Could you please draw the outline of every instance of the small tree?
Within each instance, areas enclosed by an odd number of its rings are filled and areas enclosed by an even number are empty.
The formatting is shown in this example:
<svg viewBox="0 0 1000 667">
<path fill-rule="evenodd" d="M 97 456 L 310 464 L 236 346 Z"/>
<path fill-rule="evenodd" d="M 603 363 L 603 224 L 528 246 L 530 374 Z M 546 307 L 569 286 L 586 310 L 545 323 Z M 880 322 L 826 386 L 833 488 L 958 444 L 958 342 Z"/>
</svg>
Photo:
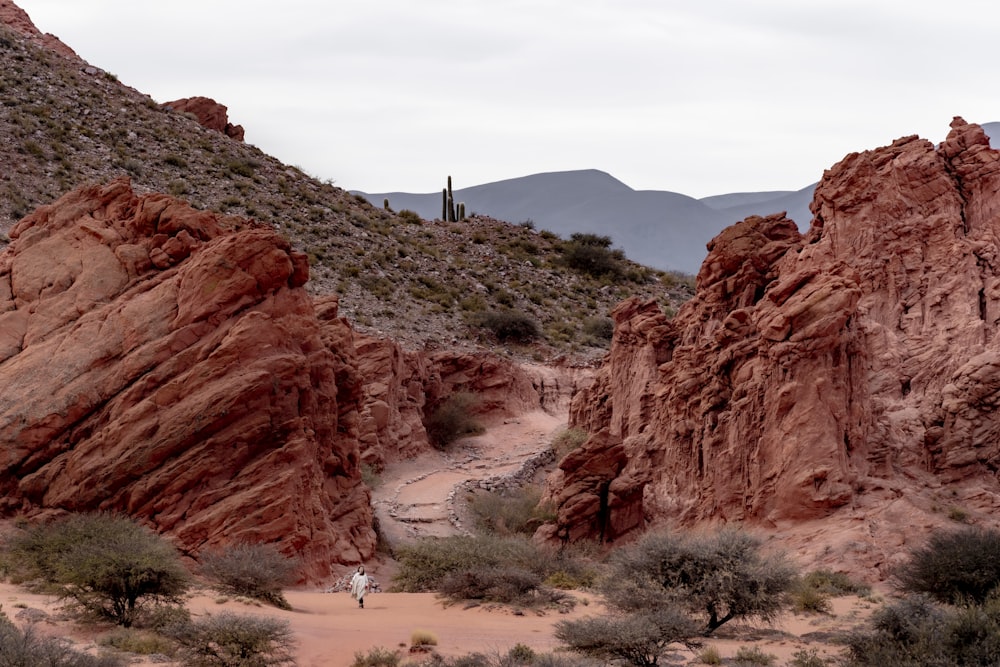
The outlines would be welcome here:
<svg viewBox="0 0 1000 667">
<path fill-rule="evenodd" d="M 929 595 L 940 601 L 950 603 L 972 602 L 981 605 L 1000 584 L 1000 531 L 969 527 L 955 531 L 933 533 L 926 544 L 911 551 L 909 561 L 895 573 L 900 586 L 905 590 Z"/>
<path fill-rule="evenodd" d="M 458 391 L 442 401 L 426 420 L 425 427 L 430 443 L 438 449 L 445 449 L 451 444 L 463 436 L 483 433 L 483 427 L 475 417 L 474 413 L 479 404 L 478 396 L 470 392 Z"/>
<path fill-rule="evenodd" d="M 295 664 L 295 640 L 287 621 L 270 618 L 222 612 L 216 615 L 208 615 L 200 620 L 171 628 L 165 631 L 181 645 L 185 664 L 197 667 L 268 667 Z"/>
<path fill-rule="evenodd" d="M 11 543 L 12 554 L 17 562 L 32 574 L 55 586 L 61 597 L 71 599 L 85 609 L 125 627 L 131 627 L 145 603 L 180 603 L 180 597 L 187 589 L 191 577 L 181 563 L 174 547 L 157 534 L 126 517 L 107 514 L 76 515 L 48 524 L 35 526 L 14 537 Z"/>
<path fill-rule="evenodd" d="M 292 584 L 296 562 L 283 554 L 272 544 L 252 544 L 244 542 L 228 546 L 220 552 L 207 554 L 203 559 L 202 568 L 205 575 L 212 579 L 220 592 L 257 599 L 286 610 L 291 608 L 283 594 L 282 587 Z"/>
<path fill-rule="evenodd" d="M 745 618 L 773 619 L 784 605 L 786 593 L 794 582 L 794 570 L 780 557 L 766 558 L 759 553 L 760 541 L 744 532 L 724 530 L 710 536 L 689 538 L 663 533 L 649 534 L 633 547 L 620 551 L 613 563 L 613 575 L 607 579 L 604 588 L 609 603 L 623 610 L 637 612 L 659 605 L 666 599 L 705 619 L 704 634 L 708 636 L 722 625 L 734 619 Z"/>
<path fill-rule="evenodd" d="M 37 635 L 31 625 L 22 631 L 9 621 L 6 616 L 0 614 L 0 665 L 14 667 L 124 667 L 128 662 L 118 656 L 106 655 L 96 656 L 73 649 L 69 642 L 65 640 Z"/>
<path fill-rule="evenodd" d="M 620 659 L 641 667 L 655 667 L 661 657 L 665 656 L 673 645 L 680 644 L 693 649 L 699 644 L 693 638 L 697 636 L 699 629 L 696 623 L 680 610 L 671 606 L 661 605 L 653 609 L 639 614 L 623 615 L 606 618 L 589 618 L 572 621 L 559 621 L 555 627 L 555 636 L 569 646 L 574 652 L 604 660 Z"/>
</svg>

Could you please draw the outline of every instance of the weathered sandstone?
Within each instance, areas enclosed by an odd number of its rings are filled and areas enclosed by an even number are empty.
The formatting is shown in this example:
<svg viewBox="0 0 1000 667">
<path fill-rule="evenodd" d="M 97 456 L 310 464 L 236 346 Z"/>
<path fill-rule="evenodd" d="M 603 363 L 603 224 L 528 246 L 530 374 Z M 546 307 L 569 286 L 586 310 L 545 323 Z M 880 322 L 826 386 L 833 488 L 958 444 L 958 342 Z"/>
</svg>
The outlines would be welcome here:
<svg viewBox="0 0 1000 667">
<path fill-rule="evenodd" d="M 237 540 L 273 542 L 302 560 L 305 579 L 325 578 L 335 564 L 361 561 L 373 553 L 375 542 L 367 489 L 360 482 L 357 430 L 362 389 L 346 325 L 334 326 L 337 304 L 325 303 L 322 323 L 302 286 L 308 278 L 307 259 L 271 230 L 198 210 L 165 195 L 136 196 L 124 178 L 106 185 L 82 188 L 24 218 L 11 232 L 12 243 L 0 254 L 0 484 L 4 513 L 105 510 L 125 512 L 145 520 L 192 555 Z"/>
<path fill-rule="evenodd" d="M 997 463 L 1000 458 L 1000 335 L 1000 157 L 979 127 L 957 119 L 942 146 L 909 136 L 883 148 L 850 155 L 826 172 L 814 195 L 812 227 L 803 237 L 783 215 L 745 219 L 715 237 L 697 279 L 697 295 L 669 321 L 655 303 L 625 302 L 616 309 L 613 346 L 594 383 L 573 400 L 571 422 L 594 433 L 582 453 L 562 462 L 553 493 L 559 504 L 558 521 L 541 535 L 565 540 L 599 535 L 611 540 L 655 523 L 741 522 L 801 538 L 793 547 L 809 557 L 836 556 L 879 568 L 895 562 L 900 547 L 922 538 L 928 528 L 947 524 L 949 508 L 958 508 L 972 520 L 990 524 L 1000 504 Z M 831 540 L 816 538 L 825 525 Z"/>
<path fill-rule="evenodd" d="M 10 0 L 0 0 L 0 24 L 6 25 L 33 42 L 45 47 L 52 51 L 72 60 L 80 60 L 77 54 L 57 37 L 49 33 L 43 33 L 38 30 L 26 12 Z"/>
<path fill-rule="evenodd" d="M 227 107 L 208 97 L 197 96 L 189 98 L 184 98 L 165 103 L 163 107 L 177 112 L 193 114 L 201 125 L 207 128 L 221 133 L 237 141 L 243 142 L 245 133 L 242 125 L 235 125 L 229 122 Z"/>
</svg>

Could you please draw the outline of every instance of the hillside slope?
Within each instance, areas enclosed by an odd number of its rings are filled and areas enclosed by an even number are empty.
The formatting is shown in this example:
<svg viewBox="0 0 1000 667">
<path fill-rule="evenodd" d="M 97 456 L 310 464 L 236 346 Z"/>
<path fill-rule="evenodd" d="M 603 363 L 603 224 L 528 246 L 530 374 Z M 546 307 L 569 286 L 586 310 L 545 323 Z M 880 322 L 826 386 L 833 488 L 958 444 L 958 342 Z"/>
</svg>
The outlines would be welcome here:
<svg viewBox="0 0 1000 667">
<path fill-rule="evenodd" d="M 665 307 L 674 307 L 690 295 L 689 287 L 673 278 L 628 262 L 621 278 L 606 281 L 568 270 L 561 260 L 559 239 L 537 230 L 484 218 L 453 224 L 428 222 L 379 209 L 328 182 L 321 182 L 249 145 L 202 127 L 193 115 L 171 111 L 98 68 L 48 47 L 0 24 L 0 163 L 6 165 L 0 183 L 0 244 L 15 221 L 77 186 L 128 176 L 136 192 L 165 192 L 182 198 L 198 208 L 250 218 L 272 227 L 310 257 L 310 280 L 306 287 L 314 294 L 339 293 L 342 311 L 361 331 L 389 335 L 409 346 L 494 344 L 470 323 L 479 314 L 508 309 L 535 319 L 546 337 L 530 354 L 546 356 L 565 354 L 600 355 L 607 343 L 587 332 L 593 318 L 606 318 L 614 304 L 634 293 L 662 298 Z"/>
</svg>

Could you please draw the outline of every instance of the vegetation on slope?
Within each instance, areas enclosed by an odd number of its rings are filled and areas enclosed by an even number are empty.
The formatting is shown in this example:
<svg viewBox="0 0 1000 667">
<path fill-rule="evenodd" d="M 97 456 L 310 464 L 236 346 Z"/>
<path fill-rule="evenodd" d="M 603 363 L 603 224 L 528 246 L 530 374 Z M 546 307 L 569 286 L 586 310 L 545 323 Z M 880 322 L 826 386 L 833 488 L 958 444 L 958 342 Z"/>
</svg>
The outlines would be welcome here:
<svg viewBox="0 0 1000 667">
<path fill-rule="evenodd" d="M 608 314 L 616 303 L 632 295 L 658 299 L 670 310 L 691 295 L 691 277 L 657 272 L 630 262 L 608 247 L 580 247 L 581 239 L 566 241 L 526 223 L 517 225 L 473 215 L 461 222 L 426 221 L 411 212 L 380 209 L 328 182 L 321 182 L 296 167 L 285 165 L 254 147 L 201 127 L 192 115 L 171 111 L 101 70 L 41 49 L 0 25 L 0 163 L 5 164 L 5 178 L 0 184 L 0 247 L 15 220 L 81 185 L 128 174 L 138 192 L 166 192 L 187 200 L 196 207 L 250 218 L 272 225 L 309 256 L 312 268 L 309 289 L 316 294 L 339 293 L 342 313 L 360 330 L 386 334 L 412 346 L 500 345 L 514 353 L 545 357 L 569 353 L 599 354 L 607 345 Z M 482 324 L 505 320 L 537 325 L 538 337 L 503 337 Z M 580 269 L 580 256 L 585 250 L 588 261 Z"/>
</svg>

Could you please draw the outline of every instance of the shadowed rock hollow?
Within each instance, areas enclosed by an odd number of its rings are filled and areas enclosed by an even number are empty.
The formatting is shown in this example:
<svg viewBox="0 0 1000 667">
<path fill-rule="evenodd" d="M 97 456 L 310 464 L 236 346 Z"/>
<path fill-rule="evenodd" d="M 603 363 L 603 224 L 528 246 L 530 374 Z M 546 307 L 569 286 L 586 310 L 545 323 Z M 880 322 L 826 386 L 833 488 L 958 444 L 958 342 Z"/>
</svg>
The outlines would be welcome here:
<svg viewBox="0 0 1000 667">
<path fill-rule="evenodd" d="M 804 237 L 784 216 L 750 217 L 714 238 L 698 277 L 697 294 L 669 321 L 655 304 L 629 300 L 615 310 L 616 329 L 611 351 L 593 384 L 574 398 L 571 421 L 593 433 L 585 447 L 562 462 L 552 491 L 559 507 L 557 524 L 543 529 L 546 536 L 567 540 L 598 536 L 612 540 L 653 523 L 742 522 L 774 529 L 807 557 L 837 559 L 879 569 L 894 562 L 901 548 L 954 517 L 991 524 L 1000 501 L 996 472 L 1000 455 L 1000 341 L 997 334 L 1000 317 L 1000 161 L 980 127 L 955 118 L 948 139 L 939 147 L 916 137 L 905 137 L 884 148 L 850 155 L 825 173 L 814 198 L 812 227 Z"/>
</svg>

